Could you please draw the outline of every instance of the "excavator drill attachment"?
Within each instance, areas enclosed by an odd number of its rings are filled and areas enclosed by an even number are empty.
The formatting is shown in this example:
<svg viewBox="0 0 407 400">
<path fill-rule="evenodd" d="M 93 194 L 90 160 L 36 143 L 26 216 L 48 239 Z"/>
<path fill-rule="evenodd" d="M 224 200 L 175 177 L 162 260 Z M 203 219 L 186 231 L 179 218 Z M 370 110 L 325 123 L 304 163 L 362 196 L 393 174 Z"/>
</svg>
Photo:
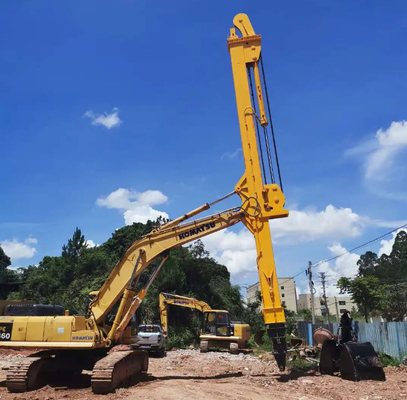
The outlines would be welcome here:
<svg viewBox="0 0 407 400">
<path fill-rule="evenodd" d="M 267 329 L 269 337 L 272 341 L 273 349 L 273 354 L 274 356 L 280 371 L 284 371 L 286 366 L 286 361 L 287 347 L 285 335 L 285 323 L 276 323 L 267 325 Z"/>
<path fill-rule="evenodd" d="M 376 380 L 385 381 L 385 376 L 383 368 L 377 353 L 370 342 L 353 342 L 339 343 L 334 340 L 325 340 L 322 346 L 320 357 L 320 372 L 324 374 L 329 374 L 333 375 L 335 372 L 339 372 L 342 379 L 355 381 L 366 380 Z"/>
</svg>

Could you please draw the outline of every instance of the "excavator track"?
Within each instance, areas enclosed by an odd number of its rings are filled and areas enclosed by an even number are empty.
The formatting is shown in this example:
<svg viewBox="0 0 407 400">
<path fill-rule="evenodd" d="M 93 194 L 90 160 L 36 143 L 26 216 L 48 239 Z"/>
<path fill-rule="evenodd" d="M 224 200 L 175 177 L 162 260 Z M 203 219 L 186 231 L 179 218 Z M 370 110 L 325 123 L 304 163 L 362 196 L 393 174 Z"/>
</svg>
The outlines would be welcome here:
<svg viewBox="0 0 407 400">
<path fill-rule="evenodd" d="M 34 390 L 41 386 L 43 381 L 43 373 L 46 366 L 52 360 L 46 353 L 45 355 L 37 356 L 36 355 L 22 358 L 17 362 L 10 366 L 7 374 L 6 383 L 7 389 L 11 392 L 19 393 Z"/>
<path fill-rule="evenodd" d="M 143 350 L 133 350 L 131 351 L 117 351 L 109 354 L 97 362 L 94 366 L 91 381 L 92 391 L 96 394 L 105 394 L 114 392 L 116 388 L 127 383 L 131 384 L 133 380 L 148 369 L 148 353 Z"/>
</svg>

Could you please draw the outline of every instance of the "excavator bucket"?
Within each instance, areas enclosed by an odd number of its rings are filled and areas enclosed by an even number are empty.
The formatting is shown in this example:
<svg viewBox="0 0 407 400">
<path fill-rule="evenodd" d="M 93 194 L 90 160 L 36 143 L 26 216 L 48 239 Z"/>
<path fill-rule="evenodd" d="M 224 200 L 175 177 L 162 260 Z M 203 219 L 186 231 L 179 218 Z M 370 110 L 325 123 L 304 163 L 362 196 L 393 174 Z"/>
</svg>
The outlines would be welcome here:
<svg viewBox="0 0 407 400">
<path fill-rule="evenodd" d="M 320 355 L 320 360 L 319 369 L 322 374 L 327 374 L 332 375 L 336 372 L 339 372 L 339 368 L 338 364 L 340 357 L 341 350 L 340 347 L 335 340 L 328 340 L 323 341 L 322 347 Z"/>
<path fill-rule="evenodd" d="M 380 360 L 371 343 L 369 342 L 347 342 L 341 345 L 339 367 L 340 365 L 341 378 L 354 381 L 367 380 L 376 380 L 385 381 L 385 376 L 384 371 Z"/>
</svg>

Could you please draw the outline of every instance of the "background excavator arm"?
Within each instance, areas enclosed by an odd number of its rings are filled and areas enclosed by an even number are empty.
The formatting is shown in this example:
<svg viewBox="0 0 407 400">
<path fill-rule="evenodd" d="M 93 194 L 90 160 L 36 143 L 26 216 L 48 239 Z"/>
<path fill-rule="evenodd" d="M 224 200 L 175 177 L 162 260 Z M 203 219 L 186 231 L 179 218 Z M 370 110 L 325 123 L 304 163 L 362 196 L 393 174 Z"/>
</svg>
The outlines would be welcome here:
<svg viewBox="0 0 407 400">
<path fill-rule="evenodd" d="M 168 333 L 168 306 L 172 305 L 194 309 L 203 312 L 212 309 L 206 302 L 202 301 L 196 299 L 178 295 L 160 292 L 159 296 L 159 302 L 160 318 L 162 327 L 165 335 L 169 334 Z"/>
</svg>

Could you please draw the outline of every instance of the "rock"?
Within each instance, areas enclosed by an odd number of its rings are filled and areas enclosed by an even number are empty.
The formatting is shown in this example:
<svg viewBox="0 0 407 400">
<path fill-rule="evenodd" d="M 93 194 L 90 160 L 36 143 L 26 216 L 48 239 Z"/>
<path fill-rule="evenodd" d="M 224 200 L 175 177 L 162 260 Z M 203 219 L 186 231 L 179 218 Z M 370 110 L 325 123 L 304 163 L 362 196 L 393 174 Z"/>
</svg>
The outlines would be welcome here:
<svg viewBox="0 0 407 400">
<path fill-rule="evenodd" d="M 314 381 L 308 379 L 304 379 L 300 382 L 305 385 L 314 384 Z"/>
</svg>

